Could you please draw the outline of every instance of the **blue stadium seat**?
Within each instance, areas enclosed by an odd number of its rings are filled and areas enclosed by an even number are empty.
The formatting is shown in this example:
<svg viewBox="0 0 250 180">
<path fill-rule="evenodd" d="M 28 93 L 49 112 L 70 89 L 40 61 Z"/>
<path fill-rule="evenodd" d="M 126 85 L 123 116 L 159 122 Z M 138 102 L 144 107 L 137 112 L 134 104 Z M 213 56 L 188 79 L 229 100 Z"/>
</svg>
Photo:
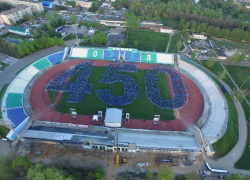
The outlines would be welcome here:
<svg viewBox="0 0 250 180">
<path fill-rule="evenodd" d="M 55 54 L 54 54 L 47 57 L 47 58 L 52 64 L 58 61 L 61 61 L 63 58 L 64 52 L 60 52 Z"/>
<path fill-rule="evenodd" d="M 123 60 L 128 61 L 134 61 L 139 62 L 140 60 L 140 53 L 138 52 L 134 53 L 130 51 L 126 51 L 125 54 L 125 59 Z"/>
<path fill-rule="evenodd" d="M 23 107 L 21 107 L 17 108 L 7 109 L 7 115 L 10 120 L 11 120 L 16 127 L 24 121 L 27 117 L 24 112 Z"/>
<path fill-rule="evenodd" d="M 107 60 L 114 60 L 112 59 L 118 60 L 119 58 L 119 51 L 117 50 L 111 50 L 113 51 L 108 50 L 104 50 L 104 59 Z"/>
</svg>

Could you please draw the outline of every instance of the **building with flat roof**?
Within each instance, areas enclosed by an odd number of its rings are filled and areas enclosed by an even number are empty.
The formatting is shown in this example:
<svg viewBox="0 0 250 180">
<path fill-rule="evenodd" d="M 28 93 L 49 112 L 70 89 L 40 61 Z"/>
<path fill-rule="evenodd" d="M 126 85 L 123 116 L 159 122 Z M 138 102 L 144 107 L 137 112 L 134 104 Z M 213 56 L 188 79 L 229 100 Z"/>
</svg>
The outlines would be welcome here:
<svg viewBox="0 0 250 180">
<path fill-rule="evenodd" d="M 83 7 L 84 8 L 90 8 L 92 6 L 92 2 L 80 1 L 76 1 L 76 5 L 79 6 Z"/>
<path fill-rule="evenodd" d="M 227 59 L 227 56 L 223 50 L 219 49 L 215 49 L 215 50 L 217 54 L 217 58 L 223 60 Z"/>
<path fill-rule="evenodd" d="M 22 35 L 27 36 L 25 35 L 30 35 L 30 33 L 29 29 L 21 28 L 22 27 L 11 26 L 10 24 L 9 28 L 9 32 L 16 34 Z"/>
<path fill-rule="evenodd" d="M 42 4 L 44 8 L 52 9 L 53 7 L 53 3 L 49 1 L 42 1 Z"/>
<path fill-rule="evenodd" d="M 15 22 L 19 21 L 19 20 L 23 19 L 23 14 L 24 16 L 27 12 L 27 14 L 32 15 L 32 12 L 31 7 L 24 5 L 22 5 L 20 6 L 7 11 L 2 12 L 0 15 L 0 23 L 11 24 L 10 21 L 11 20 Z"/>
<path fill-rule="evenodd" d="M 161 27 L 160 28 L 160 32 L 165 33 L 174 33 L 177 31 L 175 30 L 171 27 L 165 26 Z"/>
<path fill-rule="evenodd" d="M 28 1 L 21 0 L 23 1 L 18 1 L 18 5 L 26 5 L 30 7 L 31 7 L 32 11 L 38 13 L 43 12 L 44 10 L 44 8 L 42 2 L 30 0 Z"/>
<path fill-rule="evenodd" d="M 124 27 L 126 23 L 126 21 L 121 19 L 117 18 L 112 19 L 100 18 L 100 24 L 102 24 L 106 26 L 111 26 Z"/>
<path fill-rule="evenodd" d="M 143 20 L 141 21 L 140 22 L 140 29 L 148 29 L 155 30 L 159 28 L 163 27 L 163 25 L 162 21 L 153 21 L 147 20 Z"/>
<path fill-rule="evenodd" d="M 206 39 L 208 38 L 203 34 L 199 33 L 193 33 L 191 37 L 195 39 L 207 40 Z"/>
</svg>

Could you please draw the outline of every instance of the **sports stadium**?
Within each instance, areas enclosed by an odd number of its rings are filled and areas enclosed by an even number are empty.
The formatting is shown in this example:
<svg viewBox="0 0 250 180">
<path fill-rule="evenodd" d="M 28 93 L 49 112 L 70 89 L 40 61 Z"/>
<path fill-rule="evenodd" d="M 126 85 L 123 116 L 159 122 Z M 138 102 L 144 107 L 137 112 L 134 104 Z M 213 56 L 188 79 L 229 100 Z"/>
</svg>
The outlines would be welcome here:
<svg viewBox="0 0 250 180">
<path fill-rule="evenodd" d="M 179 151 L 179 150 L 200 152 L 203 145 L 208 147 L 222 137 L 227 128 L 228 116 L 228 105 L 222 91 L 208 75 L 197 67 L 177 57 L 172 54 L 140 51 L 133 49 L 108 47 L 108 49 L 79 47 L 72 47 L 69 54 L 69 48 L 46 56 L 25 67 L 11 82 L 4 95 L 2 103 L 2 110 L 5 121 L 12 124 L 13 128 L 7 136 L 9 140 L 14 140 L 18 137 L 26 141 L 44 141 L 80 145 L 84 148 L 103 148 L 107 150 L 116 150 L 116 133 L 113 128 L 119 129 L 119 146 L 120 150 L 135 151 L 145 149 Z"/>
</svg>

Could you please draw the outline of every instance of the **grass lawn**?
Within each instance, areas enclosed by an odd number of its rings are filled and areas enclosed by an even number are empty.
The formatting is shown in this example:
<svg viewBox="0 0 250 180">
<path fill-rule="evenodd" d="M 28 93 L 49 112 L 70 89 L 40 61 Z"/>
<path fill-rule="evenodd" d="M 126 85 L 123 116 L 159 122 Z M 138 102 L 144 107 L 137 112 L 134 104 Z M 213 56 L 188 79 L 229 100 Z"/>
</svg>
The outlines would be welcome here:
<svg viewBox="0 0 250 180">
<path fill-rule="evenodd" d="M 75 108 L 78 114 L 83 114 L 92 115 L 96 114 L 100 110 L 105 111 L 107 107 L 113 107 L 107 105 L 98 99 L 95 92 L 96 89 L 111 89 L 111 93 L 114 95 L 122 95 L 124 87 L 122 83 L 116 83 L 112 84 L 100 83 L 100 79 L 104 72 L 107 67 L 94 66 L 90 78 L 88 82 L 93 84 L 92 91 L 90 95 L 84 95 L 81 103 L 79 104 L 71 103 L 67 103 L 67 100 L 69 93 L 64 92 L 56 108 L 56 111 L 63 112 L 69 112 L 69 108 Z M 123 113 L 130 113 L 131 118 L 138 119 L 147 119 L 152 120 L 155 114 L 160 114 L 162 120 L 174 120 L 174 115 L 172 110 L 168 110 L 162 109 L 154 105 L 147 99 L 145 91 L 145 84 L 144 80 L 146 69 L 138 69 L 138 73 L 126 72 L 119 72 L 119 73 L 128 75 L 136 80 L 140 88 L 140 91 L 137 99 L 132 103 L 128 105 L 121 107 L 117 108 L 123 108 Z M 162 96 L 167 99 L 170 99 L 170 95 L 166 77 L 166 75 L 162 73 L 158 74 L 159 84 Z M 75 75 L 70 78 L 70 81 L 75 81 L 77 75 Z"/>
<path fill-rule="evenodd" d="M 244 89 L 248 89 L 249 93 L 250 91 L 250 67 L 231 66 L 225 66 L 225 67 L 230 75 L 238 86 L 239 88 L 246 80 L 246 83 L 240 88 Z M 248 100 L 249 102 L 250 100 L 250 95 L 246 97 Z"/>
<path fill-rule="evenodd" d="M 171 39 L 171 40 L 168 52 L 172 53 L 177 52 L 176 45 L 177 42 L 181 39 L 180 34 L 174 34 Z M 183 45 L 182 48 L 180 49 L 183 49 Z"/>
<path fill-rule="evenodd" d="M 1 108 L 2 102 L 1 104 L 3 96 L 9 84 L 10 83 L 6 83 L 3 87 L 0 92 L 0 108 L 1 110 Z M 2 118 L 2 115 L 0 110 L 0 119 Z"/>
<path fill-rule="evenodd" d="M 232 50 L 237 49 L 242 51 L 249 55 L 250 55 L 250 43 L 248 42 L 242 42 L 227 40 L 219 39 L 215 39 L 213 38 L 214 41 L 218 46 L 219 47 L 225 46 L 227 49 Z"/>
<path fill-rule="evenodd" d="M 162 17 L 161 21 L 163 22 L 163 26 L 169 26 L 173 28 L 173 29 L 177 29 L 177 28 L 179 25 L 179 20 L 167 19 L 163 19 Z"/>
<path fill-rule="evenodd" d="M 237 111 L 233 102 L 230 98 L 228 93 L 226 93 L 227 103 L 228 101 L 229 107 L 229 121 L 227 130 L 223 137 L 213 144 L 213 147 L 215 151 L 215 156 L 219 157 L 219 158 L 224 156 L 228 154 L 234 147 L 238 141 L 239 136 L 238 123 L 238 115 Z"/>
<path fill-rule="evenodd" d="M 215 74 L 218 75 L 218 72 L 220 72 L 224 71 L 222 67 L 219 62 L 215 62 L 214 66 L 210 68 L 207 68 L 205 64 L 206 60 L 203 60 L 201 61 L 203 66 L 204 66 Z M 236 88 L 235 87 L 233 83 L 230 78 L 226 75 L 225 79 L 222 80 L 232 89 Z"/>
<path fill-rule="evenodd" d="M 53 103 L 58 93 L 57 91 L 48 91 L 49 96 L 51 101 L 51 103 Z"/>
<path fill-rule="evenodd" d="M 161 33 L 152 31 L 144 30 L 139 30 L 129 29 L 128 35 L 127 46 L 129 48 L 134 48 L 134 43 L 136 39 L 138 40 L 138 44 L 139 44 L 137 49 L 141 50 L 152 51 L 165 52 L 170 36 L 166 33 Z"/>
<path fill-rule="evenodd" d="M 8 67 L 10 65 L 3 62 L 0 62 L 0 66 L 1 64 L 2 66 L 0 69 L 0 71 Z"/>
</svg>

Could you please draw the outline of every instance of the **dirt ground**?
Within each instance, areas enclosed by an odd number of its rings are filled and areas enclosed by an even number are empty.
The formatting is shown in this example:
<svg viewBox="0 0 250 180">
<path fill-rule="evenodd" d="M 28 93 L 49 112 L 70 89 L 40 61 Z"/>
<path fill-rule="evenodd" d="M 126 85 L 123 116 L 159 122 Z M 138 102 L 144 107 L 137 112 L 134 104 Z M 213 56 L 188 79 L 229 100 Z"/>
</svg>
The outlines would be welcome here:
<svg viewBox="0 0 250 180">
<path fill-rule="evenodd" d="M 17 155 L 29 155 L 33 163 L 37 163 L 41 160 L 48 166 L 56 166 L 62 168 L 81 168 L 89 171 L 96 167 L 97 165 L 101 165 L 104 171 L 107 180 L 115 180 L 118 173 L 125 172 L 134 172 L 134 168 L 137 163 L 144 163 L 148 162 L 149 166 L 146 168 L 141 168 L 138 172 L 157 172 L 158 169 L 167 163 L 155 164 L 155 159 L 171 159 L 174 161 L 170 165 L 172 170 L 176 174 L 184 174 L 194 170 L 198 172 L 199 168 L 205 170 L 204 162 L 201 156 L 197 156 L 193 162 L 193 165 L 189 166 L 185 166 L 184 163 L 190 162 L 187 158 L 188 153 L 181 152 L 177 153 L 157 152 L 150 151 L 133 153 L 125 152 L 120 152 L 120 157 L 127 159 L 127 163 L 117 167 L 114 164 L 114 159 L 116 156 L 116 152 L 109 152 L 102 150 L 93 149 L 87 150 L 83 150 L 81 146 L 72 146 L 57 144 L 35 143 L 31 143 L 29 148 L 25 147 L 21 142 L 17 148 Z"/>
</svg>

